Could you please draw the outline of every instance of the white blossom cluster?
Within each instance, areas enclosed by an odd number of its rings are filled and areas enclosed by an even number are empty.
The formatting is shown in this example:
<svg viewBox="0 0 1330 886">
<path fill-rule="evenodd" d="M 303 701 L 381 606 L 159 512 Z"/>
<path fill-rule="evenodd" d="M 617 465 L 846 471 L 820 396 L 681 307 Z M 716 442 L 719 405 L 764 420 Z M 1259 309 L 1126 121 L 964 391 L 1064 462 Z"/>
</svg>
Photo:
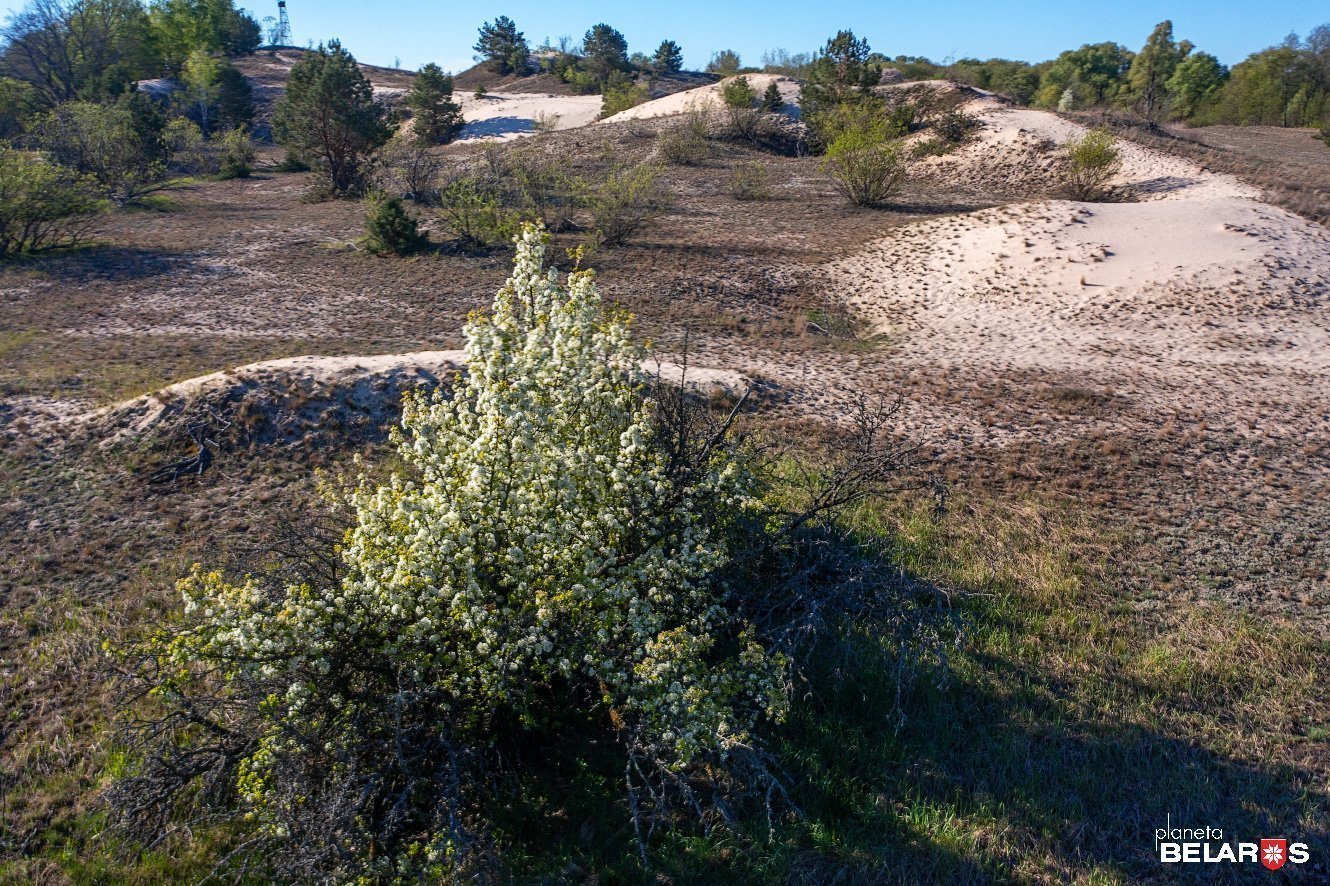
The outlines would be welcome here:
<svg viewBox="0 0 1330 886">
<path fill-rule="evenodd" d="M 670 479 L 662 450 L 654 441 L 640 352 L 630 339 L 628 317 L 602 305 L 590 270 L 561 278 L 544 268 L 545 234 L 529 225 L 517 239 L 516 267 L 486 316 L 474 314 L 466 325 L 468 371 L 452 394 L 408 396 L 396 445 L 407 467 L 377 487 L 365 481 L 350 499 L 356 515 L 341 553 L 348 568 L 346 580 L 334 587 L 293 586 L 276 595 L 198 569 L 180 584 L 197 629 L 178 636 L 174 653 L 182 665 L 199 659 L 233 663 L 290 684 L 270 699 L 274 718 L 300 718 L 308 697 L 329 692 L 318 677 L 343 667 L 348 648 L 386 659 L 441 696 L 453 730 L 484 722 L 501 705 L 520 711 L 533 687 L 572 682 L 594 687 L 614 725 L 666 752 L 666 765 L 677 768 L 745 741 L 758 718 L 783 716 L 787 703 L 784 657 L 768 653 L 729 613 L 710 579 L 727 558 L 722 537 L 726 519 L 755 506 L 749 476 L 730 456 L 718 457 L 701 485 L 682 490 Z M 263 771 L 277 745 L 276 731 L 244 769 L 240 793 L 259 808 L 264 804 Z M 711 511 L 704 520 L 696 512 L 703 499 Z"/>
</svg>

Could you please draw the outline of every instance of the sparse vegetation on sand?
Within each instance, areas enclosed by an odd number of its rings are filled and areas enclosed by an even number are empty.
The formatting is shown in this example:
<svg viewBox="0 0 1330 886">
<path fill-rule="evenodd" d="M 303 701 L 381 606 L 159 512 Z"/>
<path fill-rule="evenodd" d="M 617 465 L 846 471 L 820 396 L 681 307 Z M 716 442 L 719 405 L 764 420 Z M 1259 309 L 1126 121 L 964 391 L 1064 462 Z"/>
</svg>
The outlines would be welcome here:
<svg viewBox="0 0 1330 886">
<path fill-rule="evenodd" d="M 852 204 L 871 207 L 884 205 L 899 191 L 908 173 L 906 154 L 903 144 L 887 117 L 882 114 L 880 106 L 873 102 L 855 102 L 840 105 L 836 109 L 824 113 L 820 124 L 824 137 L 828 139 L 825 167 L 838 191 Z"/>
<path fill-rule="evenodd" d="M 1106 128 L 1097 128 L 1071 140 L 1063 147 L 1064 183 L 1068 196 L 1075 200 L 1090 201 L 1101 201 L 1109 199 L 1113 192 L 1111 182 L 1122 169 L 1121 157 L 1116 140 Z"/>
<path fill-rule="evenodd" d="M 1154 834 L 1167 823 L 1307 843 L 1311 862 L 1284 868 L 1291 881 L 1325 881 L 1330 850 L 1330 424 L 1330 150 L 1324 142 L 1330 32 L 1289 39 L 1229 69 L 1159 23 L 1140 50 L 1093 42 L 1051 60 L 887 58 L 847 28 L 814 53 L 713 54 L 712 73 L 682 69 L 715 48 L 658 39 L 637 47 L 607 22 L 534 47 L 504 15 L 480 27 L 477 65 L 454 74 L 363 65 L 340 48 L 256 47 L 260 27 L 229 0 L 35 0 L 0 29 L 0 873 L 0 883 L 393 882 L 614 883 L 1170 883 L 1189 871 L 1160 863 Z M 1256 868 L 1202 866 L 1201 877 L 1240 880 Z"/>
</svg>

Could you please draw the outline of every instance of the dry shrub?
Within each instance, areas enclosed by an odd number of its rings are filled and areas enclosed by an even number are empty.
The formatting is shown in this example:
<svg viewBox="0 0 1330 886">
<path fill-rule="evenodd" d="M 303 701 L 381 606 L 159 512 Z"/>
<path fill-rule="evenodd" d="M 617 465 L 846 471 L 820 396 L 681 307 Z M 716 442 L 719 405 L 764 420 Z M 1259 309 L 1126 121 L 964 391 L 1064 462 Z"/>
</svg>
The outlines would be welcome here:
<svg viewBox="0 0 1330 886">
<path fill-rule="evenodd" d="M 765 165 L 759 161 L 748 161 L 738 165 L 733 169 L 729 183 L 729 193 L 738 200 L 763 200 L 770 199 L 772 195 L 768 171 Z"/>
<path fill-rule="evenodd" d="M 668 164 L 689 166 L 703 164 L 712 154 L 711 140 L 712 134 L 710 116 L 703 110 L 692 108 L 674 122 L 661 129 L 657 137 L 656 152 L 660 160 Z"/>
<path fill-rule="evenodd" d="M 373 177 L 378 189 L 394 196 L 420 203 L 430 204 L 437 203 L 439 196 L 439 181 L 444 165 L 443 157 L 413 138 L 399 135 L 390 140 L 380 152 Z"/>
</svg>

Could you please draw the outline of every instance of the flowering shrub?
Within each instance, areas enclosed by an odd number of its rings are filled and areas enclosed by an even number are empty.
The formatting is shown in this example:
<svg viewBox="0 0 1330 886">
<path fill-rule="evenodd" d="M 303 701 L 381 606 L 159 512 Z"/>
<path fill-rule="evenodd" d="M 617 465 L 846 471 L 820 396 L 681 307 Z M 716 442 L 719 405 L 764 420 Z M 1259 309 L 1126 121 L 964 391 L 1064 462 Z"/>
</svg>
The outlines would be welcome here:
<svg viewBox="0 0 1330 886">
<path fill-rule="evenodd" d="M 658 438 L 627 316 L 601 305 L 590 270 L 561 278 L 544 268 L 545 234 L 527 225 L 517 239 L 516 267 L 487 316 L 473 315 L 466 327 L 468 372 L 452 393 L 409 396 L 396 442 L 403 466 L 379 485 L 363 480 L 348 500 L 354 515 L 331 576 L 275 587 L 253 575 L 237 582 L 200 567 L 181 582 L 186 618 L 143 645 L 155 696 L 180 713 L 178 737 L 205 721 L 220 738 L 205 769 L 231 788 L 267 837 L 300 848 L 301 875 L 413 877 L 461 869 L 476 844 L 476 802 L 491 750 L 504 730 L 540 731 L 555 711 L 580 708 L 617 736 L 643 778 L 723 765 L 731 751 L 747 748 L 759 720 L 782 718 L 788 705 L 785 654 L 770 650 L 727 602 L 715 575 L 729 560 L 727 539 L 759 509 L 751 477 L 731 448 L 719 447 L 683 475 Z"/>
</svg>

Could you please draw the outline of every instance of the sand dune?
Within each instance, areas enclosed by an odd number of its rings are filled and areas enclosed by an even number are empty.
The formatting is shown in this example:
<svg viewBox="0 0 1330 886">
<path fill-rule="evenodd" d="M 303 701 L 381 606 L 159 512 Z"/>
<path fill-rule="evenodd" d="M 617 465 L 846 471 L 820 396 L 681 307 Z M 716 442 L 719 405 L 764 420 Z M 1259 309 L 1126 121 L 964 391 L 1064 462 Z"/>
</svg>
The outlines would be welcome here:
<svg viewBox="0 0 1330 886">
<path fill-rule="evenodd" d="M 160 390 L 85 413 L 65 416 L 64 422 L 96 428 L 104 445 L 143 434 L 202 405 L 211 406 L 234 405 L 254 395 L 259 408 L 271 410 L 277 401 L 295 399 L 306 414 L 304 423 L 315 428 L 330 410 L 347 408 L 380 424 L 398 406 L 402 391 L 423 384 L 433 386 L 445 381 L 465 365 L 465 352 L 458 349 L 394 354 L 333 356 L 309 355 L 258 362 L 181 381 Z M 691 391 L 741 394 L 752 384 L 746 376 L 732 370 L 690 366 L 654 359 L 643 360 L 642 370 L 668 384 L 685 383 Z"/>
<path fill-rule="evenodd" d="M 1072 369 L 1167 377 L 1171 383 L 1211 385 L 1214 370 L 1228 374 L 1271 371 L 1330 372 L 1330 330 L 1326 310 L 1330 286 L 1330 231 L 1261 200 L 1256 191 L 1230 177 L 1209 173 L 1188 162 L 1123 142 L 1123 168 L 1117 184 L 1137 202 L 1081 203 L 1065 200 L 1026 202 L 911 226 L 826 267 L 833 288 L 860 312 L 875 332 L 900 337 L 902 358 L 942 366 Z M 933 164 L 932 172 L 962 177 L 979 175 L 990 158 L 1016 154 L 1036 143 L 1061 143 L 1085 130 L 1051 113 L 1005 107 L 987 95 L 967 107 L 986 123 L 975 143 Z"/>
<path fill-rule="evenodd" d="M 646 119 L 686 113 L 691 110 L 702 110 L 715 109 L 721 107 L 721 91 L 724 85 L 735 78 L 727 78 L 717 83 L 676 93 L 644 103 L 607 118 L 601 122 L 612 123 L 638 119 Z M 793 117 L 798 117 L 799 82 L 788 77 L 766 74 L 745 75 L 753 88 L 761 95 L 772 81 L 776 83 L 786 104 L 782 111 Z"/>
<path fill-rule="evenodd" d="M 460 136 L 461 140 L 485 139 L 507 140 L 535 133 L 535 121 L 542 115 L 557 117 L 555 129 L 570 129 L 587 125 L 595 121 L 601 112 L 602 97 L 598 95 L 564 96 L 538 93 L 523 93 L 495 91 L 478 98 L 471 94 L 454 96 L 461 105 L 466 124 Z"/>
</svg>

